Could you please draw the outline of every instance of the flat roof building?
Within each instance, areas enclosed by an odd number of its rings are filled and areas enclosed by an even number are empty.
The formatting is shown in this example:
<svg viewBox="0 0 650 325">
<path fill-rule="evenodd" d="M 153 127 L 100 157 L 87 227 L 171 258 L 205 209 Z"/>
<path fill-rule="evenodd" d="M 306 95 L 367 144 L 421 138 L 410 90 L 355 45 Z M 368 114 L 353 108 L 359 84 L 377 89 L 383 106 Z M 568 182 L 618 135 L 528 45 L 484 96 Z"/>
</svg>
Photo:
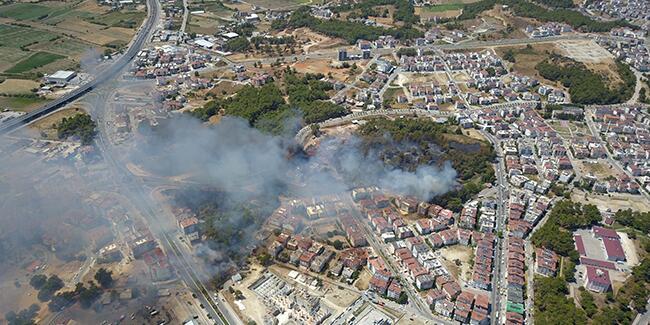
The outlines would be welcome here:
<svg viewBox="0 0 650 325">
<path fill-rule="evenodd" d="M 74 78 L 74 77 L 78 74 L 74 71 L 59 70 L 59 71 L 45 77 L 45 81 L 48 83 L 64 84 L 68 82 Z"/>
</svg>

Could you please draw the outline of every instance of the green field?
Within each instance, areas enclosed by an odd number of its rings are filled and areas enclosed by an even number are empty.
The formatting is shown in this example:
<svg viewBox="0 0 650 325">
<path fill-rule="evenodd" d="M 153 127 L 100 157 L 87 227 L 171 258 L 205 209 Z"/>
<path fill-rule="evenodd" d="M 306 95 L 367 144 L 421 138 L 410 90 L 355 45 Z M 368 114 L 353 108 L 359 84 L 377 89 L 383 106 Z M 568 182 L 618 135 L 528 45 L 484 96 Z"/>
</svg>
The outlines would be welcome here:
<svg viewBox="0 0 650 325">
<path fill-rule="evenodd" d="M 0 107 L 5 108 L 10 108 L 14 110 L 22 110 L 29 111 L 49 101 L 39 97 L 10 97 L 0 96 Z"/>
<path fill-rule="evenodd" d="M 461 3 L 448 3 L 446 4 L 434 5 L 425 7 L 427 11 L 434 12 L 442 12 L 452 10 L 459 10 L 463 8 L 465 4 Z"/>
<path fill-rule="evenodd" d="M 80 41 L 74 39 L 66 38 L 62 38 L 56 40 L 52 42 L 44 43 L 40 43 L 37 45 L 30 46 L 30 49 L 36 51 L 46 51 L 60 55 L 73 57 L 85 52 L 89 49 L 89 45 Z"/>
<path fill-rule="evenodd" d="M 70 11 L 69 7 L 51 7 L 33 3 L 17 3 L 0 7 L 0 17 L 16 19 L 17 20 L 40 20 L 56 16 Z"/>
<path fill-rule="evenodd" d="M 141 24 L 145 17 L 145 13 L 140 11 L 113 11 L 97 16 L 93 16 L 85 18 L 86 21 L 96 24 L 106 26 L 116 27 L 133 28 L 137 28 Z"/>
<path fill-rule="evenodd" d="M 51 41 L 60 37 L 59 35 L 46 31 L 34 29 L 34 28 L 18 26 L 4 25 L 0 24 L 0 46 L 17 48 L 38 43 Z"/>
<path fill-rule="evenodd" d="M 65 58 L 65 56 L 60 55 L 47 52 L 37 52 L 26 59 L 19 62 L 15 65 L 6 71 L 8 73 L 17 74 L 29 71 L 33 69 L 38 68 L 61 59 Z"/>
</svg>

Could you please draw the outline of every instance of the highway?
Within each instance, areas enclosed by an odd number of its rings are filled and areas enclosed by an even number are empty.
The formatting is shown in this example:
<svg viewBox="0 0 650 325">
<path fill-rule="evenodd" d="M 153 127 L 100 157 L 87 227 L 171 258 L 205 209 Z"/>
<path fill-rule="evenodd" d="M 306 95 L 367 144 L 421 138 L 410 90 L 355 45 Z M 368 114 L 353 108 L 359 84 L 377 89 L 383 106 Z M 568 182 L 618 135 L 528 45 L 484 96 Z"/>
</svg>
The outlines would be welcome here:
<svg viewBox="0 0 650 325">
<path fill-rule="evenodd" d="M 198 300 L 204 307 L 201 317 L 209 316 L 215 324 L 241 324 L 240 320 L 225 307 L 223 302 L 213 296 L 204 285 L 199 274 L 203 275 L 207 273 L 196 271 L 193 256 L 188 247 L 179 239 L 177 231 L 168 231 L 176 228 L 172 220 L 170 228 L 170 219 L 164 220 L 162 216 L 164 213 L 145 191 L 147 187 L 114 158 L 116 154 L 106 138 L 105 120 L 100 119 L 98 137 L 96 142 L 98 149 L 114 175 L 114 183 L 138 210 L 146 221 L 162 249 L 166 252 L 172 265 L 176 268 L 177 274 L 190 290 L 196 294 Z M 67 94 L 29 113 L 0 125 L 0 135 L 13 131 L 53 112 L 76 100 L 94 90 L 93 94 L 100 96 L 96 106 L 91 109 L 98 114 L 106 114 L 108 98 L 101 98 L 102 93 L 113 88 L 116 77 L 120 77 L 125 69 L 147 42 L 160 19 L 160 5 L 158 0 L 147 0 L 148 10 L 147 18 L 131 43 L 127 51 L 118 58 L 108 67 L 98 73 L 93 79 Z M 107 87 L 99 87 L 108 84 Z"/>
<path fill-rule="evenodd" d="M 175 224 L 169 218 L 165 218 L 165 213 L 145 191 L 147 187 L 136 177 L 131 174 L 126 167 L 115 159 L 116 154 L 113 147 L 106 138 L 106 123 L 100 123 L 98 136 L 96 143 L 99 150 L 114 175 L 116 185 L 124 196 L 130 198 L 130 202 L 136 207 L 161 247 L 167 255 L 170 262 L 176 269 L 176 273 L 189 289 L 196 294 L 198 301 L 205 307 L 205 311 L 216 324 L 240 324 L 239 320 L 228 312 L 222 312 L 225 308 L 220 300 L 213 297 L 204 285 L 199 274 L 205 274 L 195 270 L 193 258 L 186 245 L 179 238 L 180 233 L 176 229 Z M 94 107 L 99 112 L 107 113 L 107 107 Z M 108 101 L 104 100 L 98 102 L 105 103 Z"/>
<path fill-rule="evenodd" d="M 127 66 L 142 48 L 150 36 L 153 28 L 159 20 L 160 14 L 160 6 L 158 0 L 147 0 L 148 14 L 146 20 L 137 33 L 127 51 L 123 54 L 111 65 L 103 70 L 98 72 L 95 77 L 88 82 L 83 84 L 76 89 L 52 101 L 37 109 L 19 117 L 10 120 L 4 123 L 0 124 L 0 135 L 13 131 L 35 120 L 54 112 L 77 99 L 96 88 L 100 85 L 110 80 L 114 77 Z"/>
</svg>

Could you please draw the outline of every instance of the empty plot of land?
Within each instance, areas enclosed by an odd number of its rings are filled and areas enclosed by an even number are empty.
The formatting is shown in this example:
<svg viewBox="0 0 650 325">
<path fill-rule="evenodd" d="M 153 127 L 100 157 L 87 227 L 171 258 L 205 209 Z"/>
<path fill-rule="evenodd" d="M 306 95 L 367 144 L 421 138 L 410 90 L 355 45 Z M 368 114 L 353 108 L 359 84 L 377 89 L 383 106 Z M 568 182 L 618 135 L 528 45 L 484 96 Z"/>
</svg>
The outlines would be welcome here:
<svg viewBox="0 0 650 325">
<path fill-rule="evenodd" d="M 36 129 L 46 134 L 48 139 L 58 139 L 57 135 L 56 126 L 63 118 L 70 117 L 83 112 L 83 110 L 79 107 L 73 107 L 71 108 L 66 108 L 51 114 L 35 122 L 28 126 L 32 129 Z"/>
<path fill-rule="evenodd" d="M 325 75 L 331 74 L 333 79 L 343 82 L 349 80 L 350 76 L 349 71 L 351 70 L 348 68 L 335 68 L 330 65 L 330 60 L 326 59 L 323 60 L 319 59 L 311 59 L 297 62 L 291 66 L 301 73 L 321 73 Z M 359 65 L 360 69 L 363 66 Z"/>
<path fill-rule="evenodd" d="M 0 107 L 7 108 L 12 110 L 23 111 L 28 112 L 37 108 L 44 104 L 47 101 L 38 97 L 10 97 L 0 96 Z"/>
<path fill-rule="evenodd" d="M 30 94 L 32 89 L 39 87 L 39 83 L 31 80 L 17 79 L 7 79 L 0 84 L 0 93 L 13 95 L 18 94 Z"/>
<path fill-rule="evenodd" d="M 621 232 L 617 232 L 621 238 L 621 243 L 626 257 L 626 261 L 628 265 L 634 266 L 639 264 L 639 258 L 636 251 L 636 247 L 634 244 L 633 240 L 630 239 L 627 233 Z"/>
<path fill-rule="evenodd" d="M 594 42 L 590 40 L 591 41 L 561 41 L 556 43 L 556 46 L 566 55 L 571 58 L 581 62 L 601 62 L 612 58 L 612 55 Z"/>
<path fill-rule="evenodd" d="M 615 193 L 605 194 L 587 193 L 578 190 L 574 190 L 571 195 L 571 199 L 582 204 L 594 204 L 600 209 L 604 210 L 609 208 L 613 211 L 617 211 L 623 209 L 631 209 L 641 211 L 650 211 L 650 203 L 643 199 L 642 196 L 629 194 Z"/>
<path fill-rule="evenodd" d="M 219 26 L 222 26 L 227 23 L 227 21 L 216 16 L 211 14 L 199 14 L 201 15 L 190 14 L 189 16 L 187 28 L 188 28 L 188 32 L 192 32 L 200 34 L 213 34 Z"/>
<path fill-rule="evenodd" d="M 435 72 L 433 73 L 400 73 L 397 78 L 397 85 L 417 84 L 426 83 L 431 83 L 435 85 L 447 85 L 449 80 L 445 72 Z"/>
</svg>

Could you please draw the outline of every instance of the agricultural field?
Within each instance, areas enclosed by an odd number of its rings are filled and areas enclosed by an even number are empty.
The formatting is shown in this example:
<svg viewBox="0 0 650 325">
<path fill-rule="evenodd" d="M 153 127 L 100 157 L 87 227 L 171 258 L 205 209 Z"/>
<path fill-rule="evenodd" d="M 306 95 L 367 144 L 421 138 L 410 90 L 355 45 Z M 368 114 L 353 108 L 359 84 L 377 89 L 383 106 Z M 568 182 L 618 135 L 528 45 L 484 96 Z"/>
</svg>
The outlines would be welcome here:
<svg viewBox="0 0 650 325">
<path fill-rule="evenodd" d="M 60 2 L 50 1 L 13 3 L 0 6 L 0 76 L 36 79 L 42 74 L 49 73 L 62 69 L 76 68 L 81 59 L 91 51 L 101 52 L 123 48 L 131 40 L 146 16 L 144 8 L 111 11 L 109 7 L 99 5 L 96 0 L 73 0 Z"/>
<path fill-rule="evenodd" d="M 22 20 L 41 20 L 68 12 L 70 9 L 62 4 L 54 5 L 56 4 L 45 5 L 33 3 L 15 3 L 0 7 L 0 17 L 13 19 L 21 21 Z"/>
<path fill-rule="evenodd" d="M 143 11 L 113 11 L 97 16 L 93 16 L 86 18 L 86 22 L 87 21 L 94 24 L 111 27 L 133 28 L 137 28 L 141 24 L 144 19 L 146 15 Z"/>
<path fill-rule="evenodd" d="M 29 71 L 33 69 L 39 68 L 56 61 L 66 57 L 60 55 L 47 52 L 36 52 L 27 58 L 19 62 L 11 68 L 6 70 L 6 73 L 13 74 L 18 74 Z"/>
</svg>

